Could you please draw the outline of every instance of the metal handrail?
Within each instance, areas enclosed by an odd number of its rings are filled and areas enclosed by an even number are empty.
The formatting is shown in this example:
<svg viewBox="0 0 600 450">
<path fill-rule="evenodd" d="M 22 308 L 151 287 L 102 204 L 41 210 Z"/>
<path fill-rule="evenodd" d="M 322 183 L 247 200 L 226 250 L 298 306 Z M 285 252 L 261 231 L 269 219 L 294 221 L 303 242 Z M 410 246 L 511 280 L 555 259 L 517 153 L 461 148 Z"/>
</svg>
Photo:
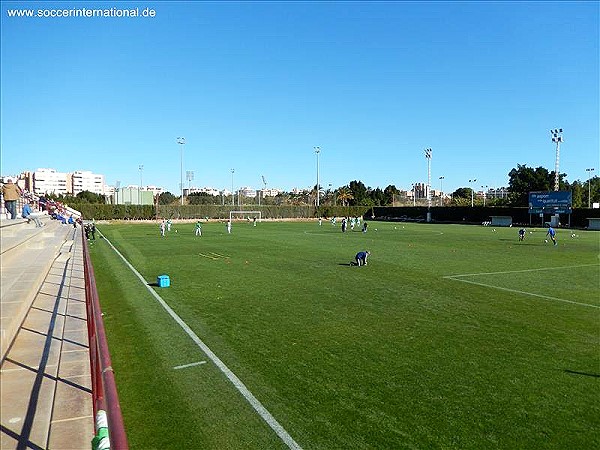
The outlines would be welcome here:
<svg viewBox="0 0 600 450">
<path fill-rule="evenodd" d="M 110 448 L 122 450 L 127 450 L 128 446 L 113 370 L 106 337 L 92 263 L 89 254 L 89 248 L 82 229 L 85 286 L 88 334 L 90 354 L 90 365 L 92 381 L 93 413 L 96 420 L 96 429 L 100 426 L 98 422 L 99 413 L 105 412 L 108 426 L 108 434 L 110 442 Z"/>
</svg>

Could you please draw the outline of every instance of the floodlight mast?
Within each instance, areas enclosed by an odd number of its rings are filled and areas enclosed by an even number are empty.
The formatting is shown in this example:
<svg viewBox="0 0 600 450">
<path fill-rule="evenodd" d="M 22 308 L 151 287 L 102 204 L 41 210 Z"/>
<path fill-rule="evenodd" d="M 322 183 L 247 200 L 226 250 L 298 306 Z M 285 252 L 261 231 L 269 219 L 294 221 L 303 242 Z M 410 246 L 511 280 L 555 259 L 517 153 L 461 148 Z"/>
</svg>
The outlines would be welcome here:
<svg viewBox="0 0 600 450">
<path fill-rule="evenodd" d="M 191 189 L 191 181 L 194 180 L 194 171 L 186 171 L 186 178 L 188 182 L 188 196 L 190 195 Z"/>
<path fill-rule="evenodd" d="M 564 142 L 562 134 L 564 129 L 560 128 L 558 129 L 550 130 L 552 141 L 556 143 L 556 149 L 555 170 L 554 187 L 554 191 L 559 191 L 559 165 L 560 143 Z"/>
<path fill-rule="evenodd" d="M 427 148 L 424 152 L 425 152 L 425 156 L 427 160 L 428 168 L 428 178 L 427 193 L 428 209 L 432 208 L 431 207 L 431 164 L 432 150 L 431 148 Z"/>
<path fill-rule="evenodd" d="M 588 208 L 591 208 L 591 172 L 592 172 L 596 169 L 594 168 L 585 168 L 586 172 L 588 172 Z"/>
<path fill-rule="evenodd" d="M 180 145 L 181 153 L 180 151 L 181 156 L 180 163 L 180 188 L 181 200 L 181 204 L 183 207 L 183 150 L 186 142 L 185 137 L 177 137 L 176 142 Z"/>
<path fill-rule="evenodd" d="M 264 175 L 261 175 L 262 180 L 263 184 L 263 193 L 262 191 L 263 199 L 265 194 L 264 192 L 266 189 L 267 183 L 265 178 Z M 260 205 L 261 193 L 259 190 L 259 194 L 258 198 L 259 202 L 259 207 Z"/>
<path fill-rule="evenodd" d="M 234 175 L 235 169 L 232 168 L 231 170 L 232 178 L 232 207 L 236 206 L 234 204 L 235 195 L 234 192 Z"/>
<path fill-rule="evenodd" d="M 143 174 L 144 165 L 140 164 L 139 166 L 140 178 L 140 186 L 138 192 L 138 204 L 142 205 L 141 191 L 143 184 L 143 179 L 142 172 Z"/>
<path fill-rule="evenodd" d="M 473 183 L 474 183 L 478 180 L 476 179 L 471 179 L 470 178 L 469 183 L 471 183 L 471 206 L 473 209 L 474 205 L 474 196 Z"/>
<path fill-rule="evenodd" d="M 317 146 L 313 148 L 316 155 L 317 170 L 317 174 L 316 197 L 316 207 L 319 208 L 320 204 L 320 197 L 319 176 L 319 156 L 321 149 Z"/>
</svg>

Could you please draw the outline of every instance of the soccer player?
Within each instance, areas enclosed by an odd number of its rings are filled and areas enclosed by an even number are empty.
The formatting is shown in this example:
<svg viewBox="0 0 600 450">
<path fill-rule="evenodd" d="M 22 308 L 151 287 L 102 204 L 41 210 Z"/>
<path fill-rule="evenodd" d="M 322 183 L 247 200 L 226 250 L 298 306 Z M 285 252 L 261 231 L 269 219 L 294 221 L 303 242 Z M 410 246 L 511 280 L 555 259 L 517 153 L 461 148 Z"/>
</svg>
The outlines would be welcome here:
<svg viewBox="0 0 600 450">
<path fill-rule="evenodd" d="M 519 241 L 523 241 L 526 234 L 526 229 L 522 228 L 521 228 L 518 233 L 519 235 Z"/>
<path fill-rule="evenodd" d="M 195 235 L 198 236 L 202 236 L 202 226 L 200 220 L 198 220 L 195 226 Z"/>
<path fill-rule="evenodd" d="M 226 225 L 227 233 L 230 234 L 231 232 L 231 220 L 228 220 Z"/>
<path fill-rule="evenodd" d="M 556 235 L 556 231 L 550 226 L 549 225 L 548 230 L 546 236 L 549 236 L 550 238 L 553 242 L 554 246 L 557 246 Z"/>
<path fill-rule="evenodd" d="M 363 265 L 366 266 L 367 264 L 367 259 L 371 252 L 367 251 L 362 251 L 358 253 L 357 253 L 355 257 L 356 263 L 359 266 Z"/>
</svg>

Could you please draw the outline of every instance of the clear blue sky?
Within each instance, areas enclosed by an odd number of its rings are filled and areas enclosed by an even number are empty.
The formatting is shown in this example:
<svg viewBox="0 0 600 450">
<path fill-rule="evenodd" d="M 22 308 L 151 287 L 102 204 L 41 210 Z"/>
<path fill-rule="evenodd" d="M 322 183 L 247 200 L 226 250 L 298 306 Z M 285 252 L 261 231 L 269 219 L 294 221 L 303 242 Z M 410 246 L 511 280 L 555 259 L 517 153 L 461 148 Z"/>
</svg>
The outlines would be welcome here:
<svg viewBox="0 0 600 450">
<path fill-rule="evenodd" d="M 263 174 L 269 186 L 287 190 L 315 185 L 317 160 L 312 147 L 320 146 L 320 179 L 323 186 L 339 187 L 356 179 L 372 187 L 410 189 L 411 183 L 428 181 L 424 148 L 432 148 L 432 188 L 439 189 L 439 176 L 444 176 L 443 191 L 469 186 L 468 179 L 477 178 L 476 187 L 507 185 L 507 173 L 518 164 L 554 170 L 555 150 L 548 130 L 559 126 L 565 129 L 559 168 L 569 181 L 586 180 L 586 168 L 594 167 L 599 174 L 599 2 L 137 2 L 2 2 L 1 61 L 1 173 L 7 175 L 43 167 L 61 171 L 88 170 L 105 175 L 107 184 L 140 184 L 139 164 L 144 164 L 143 181 L 179 194 L 180 151 L 175 138 L 185 136 L 184 171 L 195 171 L 193 185 L 230 189 L 234 167 L 234 186 L 261 187 Z M 155 9 L 155 18 L 8 18 L 9 8 L 46 9 L 85 7 Z"/>
</svg>

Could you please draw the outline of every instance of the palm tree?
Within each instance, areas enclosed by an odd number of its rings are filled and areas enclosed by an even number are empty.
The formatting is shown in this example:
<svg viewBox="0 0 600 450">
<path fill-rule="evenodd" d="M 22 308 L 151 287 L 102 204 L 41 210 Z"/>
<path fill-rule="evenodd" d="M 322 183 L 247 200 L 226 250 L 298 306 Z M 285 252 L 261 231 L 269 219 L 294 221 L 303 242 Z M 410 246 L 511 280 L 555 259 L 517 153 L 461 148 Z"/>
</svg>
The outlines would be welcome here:
<svg viewBox="0 0 600 450">
<path fill-rule="evenodd" d="M 338 188 L 337 197 L 337 199 L 341 202 L 343 206 L 348 206 L 348 201 L 353 199 L 354 197 L 351 190 L 347 186 L 343 186 L 343 187 Z"/>
</svg>

